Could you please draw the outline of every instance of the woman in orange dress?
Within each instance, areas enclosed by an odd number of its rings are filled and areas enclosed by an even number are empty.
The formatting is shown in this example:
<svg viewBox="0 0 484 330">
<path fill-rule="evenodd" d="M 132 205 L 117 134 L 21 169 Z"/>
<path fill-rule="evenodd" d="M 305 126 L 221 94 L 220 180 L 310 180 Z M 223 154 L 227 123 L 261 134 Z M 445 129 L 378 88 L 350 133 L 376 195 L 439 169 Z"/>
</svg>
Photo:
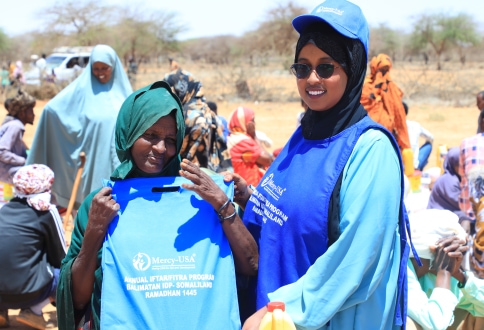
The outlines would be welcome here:
<svg viewBox="0 0 484 330">
<path fill-rule="evenodd" d="M 256 138 L 255 119 L 255 114 L 252 109 L 244 107 L 237 107 L 229 117 L 229 128 L 230 134 L 228 137 L 228 147 L 230 154 L 234 171 L 245 179 L 248 184 L 257 185 L 264 174 L 264 169 L 271 164 L 273 159 L 269 152 L 261 146 Z"/>
</svg>

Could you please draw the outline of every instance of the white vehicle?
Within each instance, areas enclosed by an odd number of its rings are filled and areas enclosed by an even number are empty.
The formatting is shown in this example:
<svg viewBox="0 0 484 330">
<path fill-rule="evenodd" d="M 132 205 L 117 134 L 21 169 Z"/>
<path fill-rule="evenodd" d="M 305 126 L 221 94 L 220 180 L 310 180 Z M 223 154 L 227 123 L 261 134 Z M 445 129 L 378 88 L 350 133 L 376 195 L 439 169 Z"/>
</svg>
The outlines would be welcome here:
<svg viewBox="0 0 484 330">
<path fill-rule="evenodd" d="M 84 68 L 89 64 L 90 52 L 54 52 L 46 58 L 46 66 L 43 73 L 43 79 L 45 80 L 57 82 L 70 82 L 77 78 Z M 27 84 L 40 85 L 41 77 L 40 68 L 35 67 L 24 74 Z"/>
</svg>

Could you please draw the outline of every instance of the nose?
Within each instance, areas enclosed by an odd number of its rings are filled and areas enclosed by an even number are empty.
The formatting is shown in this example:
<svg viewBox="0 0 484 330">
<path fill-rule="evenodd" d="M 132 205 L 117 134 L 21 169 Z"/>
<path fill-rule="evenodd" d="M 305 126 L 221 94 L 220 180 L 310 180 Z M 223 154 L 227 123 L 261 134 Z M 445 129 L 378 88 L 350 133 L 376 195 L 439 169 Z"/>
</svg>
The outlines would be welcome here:
<svg viewBox="0 0 484 330">
<path fill-rule="evenodd" d="M 318 83 L 319 83 L 320 79 L 320 78 L 317 74 L 315 69 L 312 69 L 307 80 L 309 84 Z"/>
<path fill-rule="evenodd" d="M 157 143 L 153 145 L 153 149 L 158 153 L 165 153 L 166 149 L 165 142 L 162 138 L 161 140 L 157 142 Z"/>
</svg>

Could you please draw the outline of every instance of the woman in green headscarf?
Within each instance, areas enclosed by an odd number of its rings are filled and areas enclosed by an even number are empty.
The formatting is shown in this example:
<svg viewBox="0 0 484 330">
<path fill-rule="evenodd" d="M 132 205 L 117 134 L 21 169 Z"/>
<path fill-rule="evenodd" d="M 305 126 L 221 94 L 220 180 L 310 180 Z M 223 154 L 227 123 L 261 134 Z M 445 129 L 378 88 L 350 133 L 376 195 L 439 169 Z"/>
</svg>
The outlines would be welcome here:
<svg viewBox="0 0 484 330">
<path fill-rule="evenodd" d="M 181 103 L 166 82 L 160 81 L 134 92 L 124 101 L 117 118 L 115 136 L 116 152 L 121 163 L 111 175 L 111 180 L 120 180 L 139 177 L 179 176 L 181 160 L 179 154 L 185 130 Z M 93 192 L 84 200 L 78 212 L 69 250 L 62 264 L 60 278 L 57 291 L 57 309 L 59 329 L 75 329 L 83 317 L 90 314 L 90 328 L 99 330 L 100 322 L 102 271 L 101 267 L 102 245 L 109 225 L 116 215 L 120 207 L 112 197 L 110 187 L 104 187 Z M 238 217 L 231 221 L 223 224 L 224 231 L 230 243 L 237 264 L 248 273 L 255 274 L 257 265 L 257 245 Z M 190 173 L 189 179 L 194 183 L 186 187 L 195 191 L 217 210 L 227 198 L 208 176 L 194 166 Z M 221 215 L 226 218 L 232 210 L 226 206 Z M 194 165 L 186 160 L 184 167 Z"/>
</svg>

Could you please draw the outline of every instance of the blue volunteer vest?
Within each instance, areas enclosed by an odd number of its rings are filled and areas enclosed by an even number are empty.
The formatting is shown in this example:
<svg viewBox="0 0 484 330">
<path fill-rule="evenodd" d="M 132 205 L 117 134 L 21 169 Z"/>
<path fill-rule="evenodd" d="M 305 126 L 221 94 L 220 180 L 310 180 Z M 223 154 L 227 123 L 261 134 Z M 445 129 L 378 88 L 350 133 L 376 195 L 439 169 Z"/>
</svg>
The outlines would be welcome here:
<svg viewBox="0 0 484 330">
<path fill-rule="evenodd" d="M 391 134 L 384 128 L 366 116 L 357 123 L 336 135 L 323 140 L 307 140 L 297 133 L 292 137 L 267 171 L 247 203 L 244 215 L 244 222 L 258 241 L 260 251 L 272 251 L 260 255 L 257 289 L 257 309 L 268 304 L 268 294 L 283 286 L 297 281 L 319 257 L 326 252 L 328 239 L 328 210 L 331 196 L 337 182 L 360 136 L 370 128 L 379 129 L 387 134 L 399 156 L 401 169 L 402 163 L 397 143 Z M 407 293 L 406 265 L 409 253 L 409 245 L 407 241 L 407 232 L 410 238 L 409 222 L 403 201 L 403 170 L 401 176 L 401 203 L 399 221 L 399 230 L 401 242 L 401 259 L 399 273 L 397 310 L 395 318 L 395 325 L 403 325 L 406 319 Z M 297 203 L 302 207 L 295 208 L 286 206 Z M 251 222 L 261 229 L 252 228 Z M 297 221 L 285 221 L 288 219 L 297 219 Z M 284 267 L 275 267 L 275 265 L 284 265 Z M 317 184 L 310 184 L 313 179 Z"/>
<path fill-rule="evenodd" d="M 119 214 L 110 225 L 102 250 L 102 263 L 103 277 L 100 321 L 102 329 L 241 329 L 238 308 L 233 258 L 229 244 L 216 214 L 210 204 L 201 199 L 196 193 L 181 188 L 181 184 L 190 182 L 182 177 L 160 177 L 131 179 L 106 183 L 113 187 L 113 197 L 121 206 Z M 212 177 L 231 200 L 233 196 L 233 184 L 224 184 L 222 175 Z"/>
</svg>

